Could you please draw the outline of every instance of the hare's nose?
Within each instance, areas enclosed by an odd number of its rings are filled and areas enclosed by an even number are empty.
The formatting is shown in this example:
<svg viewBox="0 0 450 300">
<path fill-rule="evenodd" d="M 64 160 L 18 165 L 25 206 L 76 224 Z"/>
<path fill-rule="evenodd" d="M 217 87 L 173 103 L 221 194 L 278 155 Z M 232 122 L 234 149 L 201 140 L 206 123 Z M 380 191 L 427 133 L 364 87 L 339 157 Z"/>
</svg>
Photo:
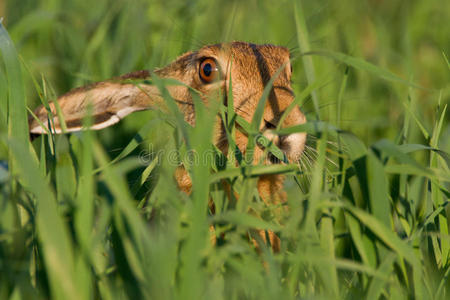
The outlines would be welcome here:
<svg viewBox="0 0 450 300">
<path fill-rule="evenodd" d="M 306 140 L 306 133 L 295 133 L 284 136 L 280 136 L 279 138 L 280 142 L 279 143 L 279 147 L 286 155 L 289 161 L 293 162 L 299 159 L 303 152 L 305 146 Z"/>
<path fill-rule="evenodd" d="M 268 129 L 263 132 L 264 137 L 265 137 L 270 141 L 276 145 L 277 145 L 277 147 L 280 142 L 280 137 L 275 133 L 272 130 Z"/>
</svg>

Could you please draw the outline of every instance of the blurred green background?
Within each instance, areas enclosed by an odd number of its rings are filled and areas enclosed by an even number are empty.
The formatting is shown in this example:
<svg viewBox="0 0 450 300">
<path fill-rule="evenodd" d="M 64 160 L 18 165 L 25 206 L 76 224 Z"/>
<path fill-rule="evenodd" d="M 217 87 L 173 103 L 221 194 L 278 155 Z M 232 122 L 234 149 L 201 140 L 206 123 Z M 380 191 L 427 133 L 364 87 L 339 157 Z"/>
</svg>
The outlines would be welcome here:
<svg viewBox="0 0 450 300">
<path fill-rule="evenodd" d="M 0 5 L 0 14 L 24 62 L 39 82 L 43 76 L 59 95 L 74 87 L 94 81 L 102 80 L 134 70 L 147 69 L 163 66 L 184 52 L 197 49 L 202 45 L 235 40 L 282 45 L 294 50 L 294 87 L 298 94 L 307 84 L 299 48 L 292 1 L 173 1 L 118 0 L 74 1 L 48 0 L 8 0 Z M 414 112 L 426 125 L 431 127 L 438 102 L 448 103 L 450 74 L 444 55 L 450 54 L 450 2 L 438 0 L 422 1 L 345 0 L 341 1 L 303 1 L 301 9 L 305 19 L 311 50 L 331 50 L 362 58 L 426 89 L 411 89 L 404 85 L 391 83 L 362 71 L 349 70 L 349 81 L 343 101 L 341 127 L 355 133 L 367 143 L 383 138 L 395 139 L 401 127 L 405 109 L 403 102 L 410 101 Z M 328 78 L 330 83 L 318 92 L 321 119 L 335 123 L 337 97 L 345 67 L 328 58 L 313 56 L 316 78 Z M 116 134 L 123 131 L 134 131 L 142 124 L 139 120 L 150 115 L 143 113 L 110 130 Z M 28 104 L 33 109 L 38 103 L 38 97 L 29 75 L 27 81 Z M 311 119 L 313 111 L 312 101 L 307 101 L 302 108 Z M 410 141 L 421 142 L 421 135 L 413 128 L 410 137 Z M 449 138 L 443 138 L 441 148 L 448 149 Z M 449 136 L 448 121 L 442 136 Z"/>
</svg>

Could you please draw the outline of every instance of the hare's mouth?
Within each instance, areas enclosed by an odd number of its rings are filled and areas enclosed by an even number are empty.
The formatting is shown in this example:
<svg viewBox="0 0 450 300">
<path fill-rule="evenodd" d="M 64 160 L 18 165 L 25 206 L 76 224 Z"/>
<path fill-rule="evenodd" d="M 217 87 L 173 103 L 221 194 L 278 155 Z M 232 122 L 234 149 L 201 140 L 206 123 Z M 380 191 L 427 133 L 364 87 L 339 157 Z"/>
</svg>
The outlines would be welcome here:
<svg viewBox="0 0 450 300">
<path fill-rule="evenodd" d="M 275 144 L 282 151 L 289 162 L 293 163 L 297 162 L 300 158 L 303 152 L 305 146 L 306 140 L 306 133 L 296 133 L 288 135 L 284 135 L 280 136 L 276 134 L 271 130 L 267 130 L 262 134 Z M 268 157 L 271 163 L 281 163 L 280 159 L 273 154 L 269 152 Z"/>
</svg>

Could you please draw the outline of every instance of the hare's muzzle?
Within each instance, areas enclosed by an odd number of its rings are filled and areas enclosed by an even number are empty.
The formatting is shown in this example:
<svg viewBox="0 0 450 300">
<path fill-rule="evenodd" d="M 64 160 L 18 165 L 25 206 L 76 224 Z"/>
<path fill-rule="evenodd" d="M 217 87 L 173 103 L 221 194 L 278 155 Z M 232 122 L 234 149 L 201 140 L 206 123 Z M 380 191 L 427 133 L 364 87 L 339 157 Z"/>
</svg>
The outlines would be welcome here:
<svg viewBox="0 0 450 300">
<path fill-rule="evenodd" d="M 302 154 L 305 147 L 306 140 L 307 134 L 303 132 L 294 133 L 287 135 L 278 135 L 273 131 L 269 128 L 269 129 L 264 131 L 264 136 L 273 142 L 279 149 L 283 151 L 287 158 L 289 162 L 297 162 L 300 158 Z M 296 107 L 288 116 L 283 122 L 281 128 L 287 128 L 306 123 L 306 119 L 302 112 Z M 270 158 L 272 162 L 276 162 L 278 160 L 271 156 Z"/>
<path fill-rule="evenodd" d="M 296 133 L 285 136 L 281 136 L 280 139 L 279 147 L 286 155 L 286 156 L 290 162 L 295 162 L 299 159 L 303 152 L 306 141 L 306 133 Z"/>
</svg>

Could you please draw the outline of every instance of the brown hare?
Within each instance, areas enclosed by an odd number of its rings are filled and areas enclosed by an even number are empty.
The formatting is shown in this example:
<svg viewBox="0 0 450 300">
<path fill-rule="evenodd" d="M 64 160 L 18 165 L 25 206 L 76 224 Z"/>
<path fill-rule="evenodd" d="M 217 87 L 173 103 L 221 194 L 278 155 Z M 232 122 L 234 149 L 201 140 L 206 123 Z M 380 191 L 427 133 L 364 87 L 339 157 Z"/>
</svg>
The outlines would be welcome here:
<svg viewBox="0 0 450 300">
<path fill-rule="evenodd" d="M 290 85 L 291 69 L 289 52 L 287 48 L 271 45 L 257 45 L 244 42 L 230 42 L 232 43 L 203 46 L 199 51 L 185 53 L 165 67 L 153 71 L 158 77 L 176 79 L 187 86 L 175 85 L 167 86 L 168 91 L 176 102 L 188 123 L 195 126 L 195 117 L 192 97 L 188 86 L 199 91 L 204 98 L 220 91 L 220 95 L 224 95 L 222 101 L 226 104 L 230 77 L 232 81 L 232 92 L 235 110 L 238 115 L 250 123 L 267 82 L 277 73 L 270 93 L 266 102 L 260 130 L 276 144 L 285 154 L 289 161 L 296 162 L 302 154 L 306 139 L 306 133 L 296 133 L 285 136 L 276 136 L 269 131 L 277 126 L 283 113 L 294 100 L 294 95 Z M 111 80 L 100 82 L 73 90 L 57 99 L 69 131 L 77 131 L 82 129 L 82 122 L 89 102 L 92 106 L 94 123 L 91 129 L 100 129 L 113 125 L 132 112 L 150 109 L 164 108 L 165 103 L 156 86 L 144 83 L 134 84 L 129 80 L 145 80 L 152 76 L 151 72 L 145 70 L 130 73 Z M 283 201 L 284 195 L 282 189 L 283 175 L 269 175 L 259 178 L 258 189 L 263 200 L 270 203 Z M 289 127 L 306 123 L 306 117 L 296 106 L 284 119 L 280 127 Z M 225 129 L 218 117 L 214 135 L 215 145 L 225 153 L 228 148 Z M 179 188 L 189 193 L 191 184 L 188 174 L 182 168 L 175 173 Z M 236 130 L 236 145 L 244 154 L 248 140 L 246 133 Z M 30 133 L 41 134 L 48 132 L 34 119 L 30 117 Z M 46 109 L 42 106 L 36 109 L 35 114 L 46 127 L 48 115 Z M 279 240 L 273 233 L 269 233 L 273 250 L 279 249 Z M 263 148 L 255 147 L 254 161 L 260 161 L 264 152 Z M 62 133 L 58 118 L 54 117 L 52 130 L 57 133 Z M 51 102 L 50 107 L 56 117 L 55 106 Z M 265 235 L 260 236 L 265 240 Z"/>
</svg>

